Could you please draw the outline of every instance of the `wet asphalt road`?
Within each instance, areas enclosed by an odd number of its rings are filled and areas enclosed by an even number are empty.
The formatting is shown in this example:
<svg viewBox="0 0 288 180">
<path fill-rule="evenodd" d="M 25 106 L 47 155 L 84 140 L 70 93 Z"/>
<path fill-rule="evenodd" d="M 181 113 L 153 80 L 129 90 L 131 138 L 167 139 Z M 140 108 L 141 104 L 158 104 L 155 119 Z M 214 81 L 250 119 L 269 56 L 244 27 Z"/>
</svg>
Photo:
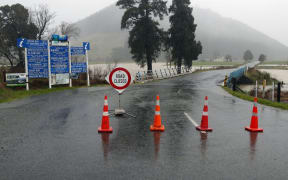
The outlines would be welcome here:
<svg viewBox="0 0 288 180">
<path fill-rule="evenodd" d="M 287 179 L 288 173 L 288 142 L 287 138 L 288 122 L 288 111 L 280 110 L 263 106 L 259 108 L 260 127 L 264 128 L 264 133 L 258 134 L 246 132 L 243 127 L 249 125 L 251 116 L 252 104 L 229 95 L 215 84 L 228 72 L 224 70 L 199 73 L 162 81 L 129 87 L 121 97 L 121 102 L 126 111 L 137 116 L 137 118 L 127 117 L 110 117 L 110 123 L 113 128 L 113 134 L 98 134 L 97 129 L 101 123 L 104 93 L 108 95 L 109 109 L 117 108 L 118 96 L 114 90 L 108 87 L 71 90 L 33 97 L 0 105 L 0 179 L 45 179 L 161 179 Z M 185 112 L 199 124 L 206 94 L 209 98 L 209 126 L 213 128 L 213 133 L 204 134 L 196 131 L 194 126 L 183 113 Z M 155 99 L 159 92 L 160 98 L 162 119 L 166 129 L 164 133 L 154 133 L 149 131 L 149 126 L 153 122 Z"/>
</svg>

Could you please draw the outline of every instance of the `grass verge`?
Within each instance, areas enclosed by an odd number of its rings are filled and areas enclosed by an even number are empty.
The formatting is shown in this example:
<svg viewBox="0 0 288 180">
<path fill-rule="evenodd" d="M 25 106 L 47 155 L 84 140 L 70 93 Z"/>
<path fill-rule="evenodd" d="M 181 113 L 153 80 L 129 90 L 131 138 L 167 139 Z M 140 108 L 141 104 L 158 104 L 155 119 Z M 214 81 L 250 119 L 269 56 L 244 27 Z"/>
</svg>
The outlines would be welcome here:
<svg viewBox="0 0 288 180">
<path fill-rule="evenodd" d="M 24 90 L 15 90 L 8 88 L 0 88 L 0 103 L 9 102 L 14 101 L 12 100 L 20 99 L 31 96 L 36 95 L 45 94 L 53 92 L 61 91 L 70 89 L 74 89 L 78 87 L 71 87 L 73 88 L 67 87 L 54 87 L 51 89 L 33 89 L 28 91 Z"/>
<path fill-rule="evenodd" d="M 284 103 L 273 102 L 269 100 L 258 98 L 258 103 L 261 104 L 273 107 L 282 109 L 287 110 L 288 110 L 288 104 Z M 238 91 L 233 91 L 229 88 L 225 87 L 222 87 L 225 91 L 232 95 L 237 97 L 241 99 L 253 102 L 254 101 L 254 97 L 248 95 Z"/>
<path fill-rule="evenodd" d="M 32 89 L 28 91 L 22 89 L 20 90 L 16 90 L 9 88 L 0 88 L 0 103 L 10 102 L 14 100 L 20 99 L 31 96 L 45 94 L 60 91 L 66 90 L 70 90 L 74 89 L 88 87 L 86 86 L 76 86 L 71 88 L 69 87 L 54 87 L 51 89 L 45 88 L 47 89 Z M 106 84 L 101 84 L 97 85 L 91 85 L 91 87 L 102 86 L 106 86 Z"/>
</svg>

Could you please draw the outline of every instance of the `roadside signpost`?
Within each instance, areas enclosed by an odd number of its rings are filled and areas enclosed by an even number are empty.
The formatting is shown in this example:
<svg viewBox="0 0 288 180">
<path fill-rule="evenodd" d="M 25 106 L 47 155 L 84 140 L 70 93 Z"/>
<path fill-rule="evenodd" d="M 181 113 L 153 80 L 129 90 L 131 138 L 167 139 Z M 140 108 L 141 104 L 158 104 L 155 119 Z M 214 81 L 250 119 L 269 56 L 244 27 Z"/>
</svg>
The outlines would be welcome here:
<svg viewBox="0 0 288 180">
<path fill-rule="evenodd" d="M 51 72 L 56 79 L 57 81 L 57 74 L 62 74 L 63 76 L 59 75 L 62 77 L 70 77 L 68 76 L 63 74 L 69 74 L 70 70 L 69 65 L 70 67 L 69 58 L 69 47 L 67 46 L 51 46 L 50 49 L 51 68 Z M 61 78 L 61 83 L 63 83 L 67 84 L 67 81 L 65 81 L 62 79 Z M 58 83 L 56 82 L 56 84 L 60 84 Z M 68 82 L 69 84 L 69 81 Z"/>
<path fill-rule="evenodd" d="M 83 44 L 83 46 L 81 47 L 71 47 L 71 56 L 86 56 L 86 62 L 72 62 L 71 65 L 72 70 L 72 74 L 81 73 L 87 73 L 87 86 L 90 86 L 89 72 L 88 69 L 88 49 L 90 49 L 90 45 L 88 46 L 87 44 Z M 85 48 L 86 46 L 86 50 Z"/>
<path fill-rule="evenodd" d="M 51 67 L 51 73 L 54 74 L 58 74 L 69 73 L 69 48 L 66 46 L 51 46 L 50 49 Z"/>
<path fill-rule="evenodd" d="M 83 42 L 83 46 L 85 50 L 85 51 L 90 50 L 90 43 L 88 42 Z"/>
<path fill-rule="evenodd" d="M 26 90 L 29 90 L 29 78 L 48 78 L 49 76 L 48 69 L 49 63 L 48 42 L 49 41 L 39 40 L 28 40 L 24 38 L 18 38 L 17 41 L 17 46 L 21 48 L 25 48 L 25 63 L 26 83 Z"/>
<path fill-rule="evenodd" d="M 18 38 L 17 41 L 17 47 L 24 48 L 26 48 L 27 39 L 23 38 Z"/>
<path fill-rule="evenodd" d="M 86 62 L 73 62 L 71 63 L 72 67 L 72 74 L 79 73 L 83 73 L 87 72 L 87 69 Z"/>
<path fill-rule="evenodd" d="M 28 72 L 27 53 L 27 49 L 26 44 L 27 40 L 24 38 L 18 38 L 17 41 L 17 47 L 21 48 L 25 48 L 25 68 L 26 80 L 25 85 L 26 83 L 26 89 L 28 92 L 29 88 L 29 84 L 28 81 L 29 83 Z"/>
<path fill-rule="evenodd" d="M 28 77 L 31 78 L 48 78 L 49 75 L 48 70 L 48 43 L 46 40 L 45 45 L 46 46 L 37 46 L 29 48 L 27 48 L 27 52 L 28 70 Z"/>
<path fill-rule="evenodd" d="M 132 77 L 129 71 L 126 69 L 122 67 L 117 67 L 110 72 L 106 78 L 106 81 L 120 94 L 122 94 L 125 89 L 132 83 L 134 79 L 132 79 Z"/>
<path fill-rule="evenodd" d="M 90 49 L 90 43 L 88 42 L 83 42 L 83 47 L 85 51 L 86 59 L 86 63 L 87 69 L 86 67 L 87 71 L 86 69 L 87 75 L 87 85 L 89 88 L 90 84 L 89 69 L 89 61 L 88 52 Z"/>
<path fill-rule="evenodd" d="M 72 87 L 72 67 L 71 52 L 71 46 L 68 40 L 68 38 L 67 36 L 67 39 L 63 38 L 65 40 L 68 42 L 68 55 L 69 69 L 69 87 Z"/>
<path fill-rule="evenodd" d="M 110 72 L 106 78 L 106 81 L 118 92 L 119 98 L 119 106 L 116 110 L 115 108 L 115 115 L 121 115 L 126 114 L 130 116 L 134 117 L 136 117 L 132 115 L 125 112 L 126 111 L 122 108 L 121 107 L 120 96 L 125 90 L 125 89 L 129 87 L 129 86 L 134 80 L 129 71 L 126 69 L 122 67 L 117 67 Z"/>
<path fill-rule="evenodd" d="M 9 87 L 14 86 L 26 86 L 26 73 L 6 73 L 6 82 L 8 87 L 11 86 Z"/>
<path fill-rule="evenodd" d="M 84 42 L 82 47 L 70 47 L 68 40 L 68 36 L 53 35 L 51 43 L 52 43 L 52 46 L 50 45 L 49 40 L 31 40 L 23 38 L 17 38 L 17 47 L 21 48 L 25 48 L 25 69 L 26 79 L 25 77 L 26 90 L 29 90 L 29 78 L 49 78 L 49 88 L 53 87 L 52 86 L 52 75 L 54 78 L 53 84 L 69 84 L 70 87 L 72 87 L 72 79 L 71 77 L 72 73 L 83 73 L 87 72 L 87 85 L 90 86 L 88 67 L 88 50 L 90 50 L 90 42 Z M 74 63 L 71 62 L 71 57 L 76 55 L 81 55 L 86 56 L 86 63 L 82 62 Z"/>
<path fill-rule="evenodd" d="M 71 46 L 71 56 L 84 55 L 85 55 L 85 51 L 84 47 L 75 47 Z"/>
</svg>

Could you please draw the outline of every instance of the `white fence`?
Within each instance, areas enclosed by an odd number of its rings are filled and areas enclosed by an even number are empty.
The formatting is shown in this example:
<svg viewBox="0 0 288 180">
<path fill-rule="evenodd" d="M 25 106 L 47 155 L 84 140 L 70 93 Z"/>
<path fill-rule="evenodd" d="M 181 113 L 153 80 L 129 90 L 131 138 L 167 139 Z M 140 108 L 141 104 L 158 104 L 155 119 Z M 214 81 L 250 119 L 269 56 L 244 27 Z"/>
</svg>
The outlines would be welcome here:
<svg viewBox="0 0 288 180">
<path fill-rule="evenodd" d="M 197 67 L 189 68 L 182 67 L 178 70 L 182 73 L 178 73 L 176 68 L 165 68 L 154 70 L 149 73 L 146 72 L 148 71 L 138 71 L 136 74 L 135 81 L 138 82 L 148 81 L 150 80 L 165 79 L 180 76 L 193 73 L 194 71 L 199 70 L 209 69 L 213 69 L 213 67 L 208 68 L 200 66 Z"/>
</svg>

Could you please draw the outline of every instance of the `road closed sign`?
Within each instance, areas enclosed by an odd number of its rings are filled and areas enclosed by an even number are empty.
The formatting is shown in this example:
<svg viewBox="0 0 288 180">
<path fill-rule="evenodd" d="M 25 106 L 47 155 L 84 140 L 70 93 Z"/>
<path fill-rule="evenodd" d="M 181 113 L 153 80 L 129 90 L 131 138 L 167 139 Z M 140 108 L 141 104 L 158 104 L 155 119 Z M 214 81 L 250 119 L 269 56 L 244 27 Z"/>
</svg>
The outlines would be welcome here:
<svg viewBox="0 0 288 180">
<path fill-rule="evenodd" d="M 133 80 L 129 71 L 126 69 L 122 67 L 117 67 L 110 72 L 106 78 L 106 80 L 114 89 L 120 93 L 122 93 L 133 81 Z"/>
</svg>

